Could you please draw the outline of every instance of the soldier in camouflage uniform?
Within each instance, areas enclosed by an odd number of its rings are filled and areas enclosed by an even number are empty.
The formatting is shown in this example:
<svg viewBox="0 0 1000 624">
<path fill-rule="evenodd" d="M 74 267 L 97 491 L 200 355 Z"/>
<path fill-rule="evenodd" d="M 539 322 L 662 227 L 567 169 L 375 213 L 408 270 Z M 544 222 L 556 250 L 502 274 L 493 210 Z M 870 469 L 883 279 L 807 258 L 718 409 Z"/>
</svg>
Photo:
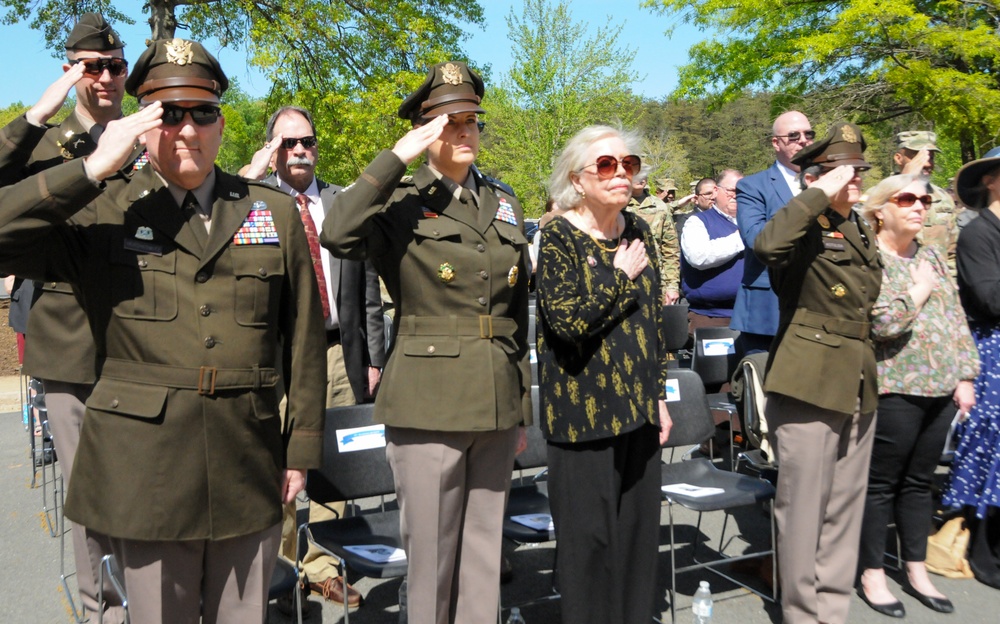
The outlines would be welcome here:
<svg viewBox="0 0 1000 624">
<path fill-rule="evenodd" d="M 661 295 L 664 304 L 674 304 L 679 297 L 680 263 L 680 252 L 679 243 L 671 211 L 665 203 L 649 192 L 648 185 L 648 171 L 644 170 L 635 176 L 632 182 L 632 196 L 626 209 L 637 214 L 647 222 L 657 242 L 657 253 L 661 283 Z"/>
<path fill-rule="evenodd" d="M 964 207 L 957 206 L 947 190 L 929 183 L 933 202 L 927 209 L 924 222 L 924 228 L 919 237 L 922 243 L 937 246 L 946 251 L 948 264 L 953 277 L 957 277 L 955 261 L 955 253 L 958 234 L 957 218 L 959 213 L 964 211 Z M 905 131 L 896 134 L 897 150 L 894 154 L 894 171 L 906 174 L 920 175 L 929 180 L 934 168 L 934 154 L 941 151 L 936 145 L 936 133 L 929 131 Z"/>
</svg>

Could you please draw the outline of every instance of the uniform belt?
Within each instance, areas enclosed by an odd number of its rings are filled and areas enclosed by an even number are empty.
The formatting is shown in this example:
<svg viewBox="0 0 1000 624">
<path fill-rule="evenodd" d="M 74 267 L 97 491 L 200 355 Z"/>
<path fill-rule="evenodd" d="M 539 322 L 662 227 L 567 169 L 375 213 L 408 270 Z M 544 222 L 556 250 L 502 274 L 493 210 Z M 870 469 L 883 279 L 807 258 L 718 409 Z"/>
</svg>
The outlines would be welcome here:
<svg viewBox="0 0 1000 624">
<path fill-rule="evenodd" d="M 477 317 L 468 317 L 446 316 L 447 317 L 409 315 L 399 319 L 398 335 L 422 336 L 472 336 L 484 339 L 491 339 L 495 337 L 512 337 L 518 327 L 512 318 L 481 315 Z"/>
<path fill-rule="evenodd" d="M 864 339 L 869 338 L 870 328 L 870 322 L 852 321 L 845 319 L 841 319 L 800 308 L 794 314 L 791 323 L 822 330 L 829 333 L 849 338 Z"/>
<path fill-rule="evenodd" d="M 200 395 L 211 395 L 220 390 L 242 390 L 247 389 L 258 390 L 262 388 L 275 386 L 278 378 L 277 371 L 273 368 L 256 367 L 239 369 L 222 369 L 208 366 L 196 367 L 182 367 L 130 361 L 112 358 L 106 358 L 100 377 L 171 388 L 197 390 Z"/>
</svg>

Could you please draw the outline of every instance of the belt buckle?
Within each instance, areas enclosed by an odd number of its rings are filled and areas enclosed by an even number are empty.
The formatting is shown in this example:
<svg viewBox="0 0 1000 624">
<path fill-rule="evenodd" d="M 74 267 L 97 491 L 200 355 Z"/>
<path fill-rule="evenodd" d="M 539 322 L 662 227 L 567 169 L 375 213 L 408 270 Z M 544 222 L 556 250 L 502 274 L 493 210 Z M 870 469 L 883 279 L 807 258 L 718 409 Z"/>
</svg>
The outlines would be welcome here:
<svg viewBox="0 0 1000 624">
<path fill-rule="evenodd" d="M 482 315 L 478 316 L 479 324 L 480 339 L 491 339 L 494 337 L 493 328 L 493 317 L 490 315 Z"/>
<path fill-rule="evenodd" d="M 197 389 L 199 395 L 213 395 L 215 391 L 217 372 L 217 367 L 212 367 L 202 366 L 199 370 L 198 388 Z M 206 381 L 208 382 L 206 389 Z"/>
</svg>

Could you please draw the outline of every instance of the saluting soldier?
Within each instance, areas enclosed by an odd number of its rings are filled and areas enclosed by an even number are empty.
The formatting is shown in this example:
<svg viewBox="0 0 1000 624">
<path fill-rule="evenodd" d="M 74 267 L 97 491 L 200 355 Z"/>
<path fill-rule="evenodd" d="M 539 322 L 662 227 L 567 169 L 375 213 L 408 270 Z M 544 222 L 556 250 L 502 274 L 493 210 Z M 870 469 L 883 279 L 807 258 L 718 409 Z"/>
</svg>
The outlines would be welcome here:
<svg viewBox="0 0 1000 624">
<path fill-rule="evenodd" d="M 375 407 L 375 418 L 386 425 L 387 457 L 392 467 L 401 511 L 401 532 L 408 559 L 408 615 L 410 624 L 492 621 L 498 609 L 503 514 L 516 447 L 525 444 L 522 426 L 531 422 L 530 377 L 527 340 L 528 258 L 522 208 L 510 189 L 479 174 L 472 166 L 480 148 L 482 78 L 460 61 L 433 65 L 424 83 L 400 105 L 399 115 L 415 126 L 394 147 L 379 154 L 355 183 L 336 195 L 320 241 L 339 257 L 373 262 L 397 307 L 394 342 Z M 424 153 L 427 161 L 410 178 L 402 179 L 408 164 Z"/>
<path fill-rule="evenodd" d="M 866 144 L 860 129 L 852 123 L 837 122 L 827 137 L 803 148 L 791 161 L 801 169 L 799 174 L 804 190 L 773 216 L 755 239 L 754 252 L 769 269 L 779 303 L 779 327 L 768 361 L 765 383 L 767 395 L 766 414 L 780 471 L 775 506 L 783 614 L 785 623 L 846 622 L 856 571 L 858 547 L 877 402 L 877 373 L 873 343 L 869 336 L 869 315 L 880 289 L 882 270 L 873 232 L 852 209 L 861 194 L 861 173 L 871 168 L 862 156 Z"/>
<path fill-rule="evenodd" d="M 35 105 L 0 131 L 0 184 L 12 184 L 50 167 L 90 155 L 107 123 L 122 116 L 121 106 L 128 64 L 123 55 L 123 41 L 102 15 L 85 12 L 71 31 L 65 43 L 66 57 L 62 75 L 49 86 Z M 71 482 L 72 470 L 85 410 L 84 405 L 96 378 L 97 357 L 90 327 L 80 301 L 71 284 L 49 280 L 36 285 L 27 328 L 33 339 L 26 345 L 23 372 L 44 382 L 49 424 L 67 488 Z M 101 613 L 105 623 L 125 621 L 120 599 L 108 582 L 104 593 L 107 605 L 97 605 L 98 570 L 102 557 L 112 551 L 105 538 L 76 524 L 71 532 L 76 569 L 76 578 L 84 612 Z M 145 150 L 138 140 L 116 178 L 126 180 L 146 162 L 141 157 Z M 69 116 L 58 125 L 46 124 L 62 107 L 70 91 L 75 89 L 76 104 Z M 94 211 L 84 210 L 71 216 L 69 222 L 86 226 L 94 221 Z"/>
<path fill-rule="evenodd" d="M 73 282 L 79 290 L 104 363 L 89 399 L 65 511 L 70 519 L 110 537 L 128 588 L 130 617 L 136 622 L 262 622 L 280 534 L 281 506 L 302 489 L 306 470 L 320 465 L 325 381 L 325 340 L 316 283 L 305 233 L 291 197 L 276 189 L 228 175 L 215 166 L 224 124 L 218 102 L 229 83 L 217 61 L 197 41 L 155 40 L 139 59 L 125 86 L 143 107 L 138 113 L 109 123 L 92 155 L 49 168 L 14 186 L 18 193 L 4 200 L 0 221 L 0 268 L 27 277 Z M 148 147 L 149 163 L 126 185 L 111 179 L 127 160 L 138 137 Z M 277 358 L 291 363 L 285 371 L 290 429 L 284 437 L 277 412 Z M 93 201 L 97 223 L 80 226 L 63 221 Z"/>
</svg>

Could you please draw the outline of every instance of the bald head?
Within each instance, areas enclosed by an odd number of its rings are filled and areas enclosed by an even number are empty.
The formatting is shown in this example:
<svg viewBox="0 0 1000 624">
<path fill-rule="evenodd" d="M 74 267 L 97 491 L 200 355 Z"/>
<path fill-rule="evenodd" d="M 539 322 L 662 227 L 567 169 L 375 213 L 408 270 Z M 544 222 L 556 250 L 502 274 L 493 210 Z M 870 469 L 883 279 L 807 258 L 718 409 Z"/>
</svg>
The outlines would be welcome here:
<svg viewBox="0 0 1000 624">
<path fill-rule="evenodd" d="M 791 160 L 801 149 L 811 144 L 813 139 L 806 136 L 807 132 L 812 134 L 811 124 L 805 115 L 797 111 L 789 111 L 777 117 L 773 123 L 771 141 L 776 153 L 776 159 L 783 165 L 794 171 L 798 171 L 799 167 L 792 164 Z"/>
</svg>

